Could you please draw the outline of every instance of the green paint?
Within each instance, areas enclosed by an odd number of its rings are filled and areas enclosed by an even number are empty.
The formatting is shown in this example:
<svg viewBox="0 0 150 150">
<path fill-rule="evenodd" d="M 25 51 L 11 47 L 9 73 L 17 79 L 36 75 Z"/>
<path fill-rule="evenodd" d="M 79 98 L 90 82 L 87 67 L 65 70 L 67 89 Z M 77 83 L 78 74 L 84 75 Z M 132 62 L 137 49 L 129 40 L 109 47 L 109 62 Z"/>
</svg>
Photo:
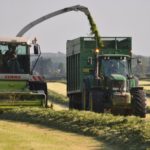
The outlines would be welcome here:
<svg viewBox="0 0 150 150">
<path fill-rule="evenodd" d="M 120 81 L 125 81 L 126 79 L 123 75 L 119 74 L 112 74 L 111 77 L 112 80 L 120 80 L 118 81 L 122 80 Z"/>
<path fill-rule="evenodd" d="M 137 87 L 135 79 L 131 79 L 130 82 L 130 88 Z"/>
<path fill-rule="evenodd" d="M 17 91 L 15 90 L 19 91 L 23 91 L 27 90 L 27 85 L 26 81 L 0 81 L 0 91 L 2 92 L 3 91 L 7 91 L 5 92 L 10 91 Z"/>
</svg>

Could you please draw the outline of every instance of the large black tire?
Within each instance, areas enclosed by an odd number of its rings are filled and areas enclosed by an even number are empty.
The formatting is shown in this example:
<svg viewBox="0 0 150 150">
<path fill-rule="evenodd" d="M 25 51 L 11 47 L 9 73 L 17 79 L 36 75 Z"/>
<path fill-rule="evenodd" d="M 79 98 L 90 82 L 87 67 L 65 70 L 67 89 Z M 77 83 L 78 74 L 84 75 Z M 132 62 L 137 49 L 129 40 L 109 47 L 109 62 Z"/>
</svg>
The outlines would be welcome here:
<svg viewBox="0 0 150 150">
<path fill-rule="evenodd" d="M 86 86 L 85 82 L 83 85 L 82 96 L 81 106 L 82 110 L 89 110 L 90 108 L 90 99 L 89 95 L 90 93 L 86 87 Z"/>
<path fill-rule="evenodd" d="M 132 103 L 132 111 L 133 115 L 138 116 L 144 118 L 146 115 L 146 103 L 145 94 L 143 90 L 143 88 L 132 88 L 131 91 L 132 98 L 131 101 L 132 99 L 131 105 Z"/>
<path fill-rule="evenodd" d="M 91 108 L 92 106 L 92 111 L 100 113 L 104 113 L 104 108 L 105 96 L 105 92 L 99 89 L 92 89 L 90 96 L 91 94 L 91 102 L 92 100 L 91 105 L 92 105 Z"/>
<path fill-rule="evenodd" d="M 48 107 L 48 96 L 47 83 L 45 82 L 35 81 L 37 82 L 32 81 L 30 83 L 29 81 L 29 86 L 30 90 L 36 91 L 39 90 L 43 90 L 46 96 L 46 100 L 47 101 L 43 102 L 43 106 L 46 107 Z"/>
<path fill-rule="evenodd" d="M 69 109 L 73 109 L 74 107 L 73 95 L 70 95 L 69 98 Z"/>
<path fill-rule="evenodd" d="M 73 94 L 69 96 L 69 109 L 74 109 L 81 110 L 82 109 L 81 100 L 81 94 L 79 93 L 75 94 Z"/>
</svg>

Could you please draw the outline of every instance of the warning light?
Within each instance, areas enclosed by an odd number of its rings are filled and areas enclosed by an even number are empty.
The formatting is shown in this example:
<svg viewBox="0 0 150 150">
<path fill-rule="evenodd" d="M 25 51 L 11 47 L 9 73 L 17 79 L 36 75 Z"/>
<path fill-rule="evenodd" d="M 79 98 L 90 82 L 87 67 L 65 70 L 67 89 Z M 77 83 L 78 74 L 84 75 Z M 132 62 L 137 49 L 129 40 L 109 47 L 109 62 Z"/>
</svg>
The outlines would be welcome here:
<svg viewBox="0 0 150 150">
<path fill-rule="evenodd" d="M 96 48 L 95 51 L 97 53 L 101 52 L 100 51 L 100 49 Z"/>
</svg>

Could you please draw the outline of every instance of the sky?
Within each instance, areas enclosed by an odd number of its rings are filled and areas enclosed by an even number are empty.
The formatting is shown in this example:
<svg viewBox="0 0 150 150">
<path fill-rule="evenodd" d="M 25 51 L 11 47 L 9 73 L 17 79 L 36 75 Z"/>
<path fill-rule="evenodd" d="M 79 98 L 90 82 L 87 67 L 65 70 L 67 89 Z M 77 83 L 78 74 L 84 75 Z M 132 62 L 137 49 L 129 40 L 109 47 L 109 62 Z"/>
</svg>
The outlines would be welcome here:
<svg viewBox="0 0 150 150">
<path fill-rule="evenodd" d="M 0 0 L 0 36 L 14 36 L 26 25 L 36 19 L 47 14 L 63 8 L 68 7 L 75 5 L 82 5 L 88 7 L 89 10 L 93 18 L 102 37 L 117 36 L 123 37 L 124 36 L 128 36 L 132 37 L 132 47 L 133 53 L 146 56 L 150 56 L 150 0 Z M 66 53 L 66 41 L 83 36 L 90 36 L 90 27 L 87 19 L 85 15 L 81 12 L 75 12 L 73 11 L 57 16 L 46 21 L 36 26 L 23 35 L 28 38 L 32 38 L 36 37 L 41 47 L 42 52 L 58 52 Z"/>
</svg>

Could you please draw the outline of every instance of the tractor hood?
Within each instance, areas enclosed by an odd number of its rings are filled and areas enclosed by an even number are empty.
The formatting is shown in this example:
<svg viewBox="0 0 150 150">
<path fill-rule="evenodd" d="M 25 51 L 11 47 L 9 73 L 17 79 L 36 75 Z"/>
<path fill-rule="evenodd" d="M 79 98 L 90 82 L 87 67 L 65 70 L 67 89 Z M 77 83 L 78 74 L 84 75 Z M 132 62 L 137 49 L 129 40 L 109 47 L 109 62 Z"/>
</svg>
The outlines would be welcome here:
<svg viewBox="0 0 150 150">
<path fill-rule="evenodd" d="M 111 74 L 110 79 L 113 80 L 125 81 L 126 79 L 123 75 L 119 74 Z"/>
<path fill-rule="evenodd" d="M 125 92 L 127 90 L 126 85 L 126 80 L 125 76 L 124 76 L 120 74 L 112 74 L 110 77 L 110 87 L 111 87 L 113 91 L 120 92 Z"/>
</svg>

